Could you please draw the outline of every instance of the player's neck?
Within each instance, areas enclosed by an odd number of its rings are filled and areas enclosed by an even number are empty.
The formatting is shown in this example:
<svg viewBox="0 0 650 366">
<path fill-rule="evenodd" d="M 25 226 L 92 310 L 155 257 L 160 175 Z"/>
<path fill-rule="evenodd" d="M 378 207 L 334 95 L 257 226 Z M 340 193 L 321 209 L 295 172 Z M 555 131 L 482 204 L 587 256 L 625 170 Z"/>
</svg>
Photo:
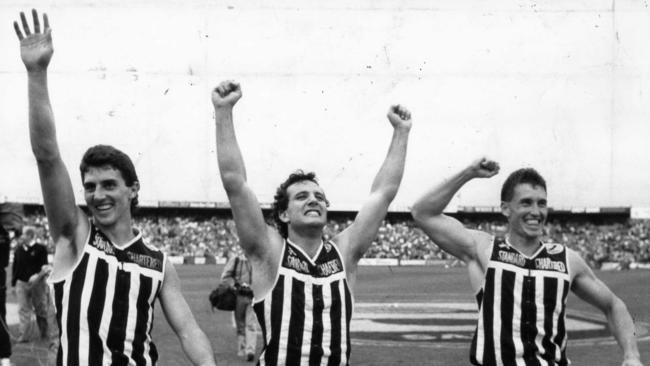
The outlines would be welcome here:
<svg viewBox="0 0 650 366">
<path fill-rule="evenodd" d="M 95 220 L 95 224 L 108 239 L 114 244 L 118 246 L 125 244 L 131 241 L 135 236 L 135 234 L 132 227 L 132 223 L 130 217 L 127 219 L 123 219 L 117 221 L 111 225 L 103 225 Z"/>
<path fill-rule="evenodd" d="M 288 238 L 292 243 L 299 246 L 310 258 L 314 257 L 319 249 L 322 242 L 322 230 L 303 230 L 297 231 L 290 228 Z"/>
<path fill-rule="evenodd" d="M 539 249 L 541 241 L 541 237 L 531 237 L 519 235 L 517 233 L 510 231 L 507 235 L 508 242 L 511 246 L 515 248 L 523 254 L 527 256 L 531 256 Z"/>
</svg>

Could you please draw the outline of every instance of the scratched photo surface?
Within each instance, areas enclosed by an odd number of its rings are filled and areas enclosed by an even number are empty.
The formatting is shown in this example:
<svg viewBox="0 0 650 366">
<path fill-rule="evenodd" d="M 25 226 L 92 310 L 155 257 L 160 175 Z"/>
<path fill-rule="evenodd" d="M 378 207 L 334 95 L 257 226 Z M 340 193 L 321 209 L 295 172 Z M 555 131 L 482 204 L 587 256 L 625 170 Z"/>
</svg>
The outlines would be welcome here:
<svg viewBox="0 0 650 366">
<path fill-rule="evenodd" d="M 640 217 L 650 217 L 650 46 L 650 9 L 647 1 L 617 0 L 517 1 L 443 0 L 439 1 L 193 0 L 3 0 L 0 4 L 0 173 L 0 202 L 43 203 L 36 165 L 29 145 L 26 76 L 12 24 L 21 12 L 34 8 L 49 15 L 55 52 L 49 68 L 49 86 L 61 153 L 69 171 L 78 203 L 84 203 L 78 167 L 83 151 L 98 143 L 115 145 L 133 158 L 140 181 L 140 206 L 148 207 L 179 202 L 226 207 L 227 198 L 220 182 L 215 150 L 215 127 L 210 92 L 222 79 L 240 81 L 244 95 L 234 110 L 235 127 L 247 169 L 249 183 L 263 205 L 271 203 L 275 189 L 289 173 L 298 168 L 316 172 L 334 211 L 357 211 L 368 195 L 373 177 L 384 158 L 392 129 L 385 115 L 391 104 L 404 104 L 412 113 L 413 122 L 404 178 L 390 212 L 405 212 L 423 190 L 484 155 L 501 163 L 501 173 L 494 178 L 468 184 L 449 204 L 449 212 L 463 206 L 498 207 L 500 187 L 509 171 L 532 165 L 547 179 L 549 207 L 579 211 L 626 206 Z M 449 348 L 447 363 L 436 363 L 436 349 L 415 346 L 402 352 L 403 345 L 371 342 L 353 350 L 354 364 L 399 364 L 410 365 L 409 357 L 434 364 L 466 364 L 467 348 Z M 216 322 L 210 333 L 216 350 L 231 344 L 230 320 L 223 314 L 211 315 L 204 306 L 205 287 L 193 293 L 192 308 L 205 323 Z M 600 356 L 619 361 L 616 345 L 587 352 L 575 364 L 596 364 Z M 192 275 L 207 276 L 207 270 L 183 269 L 180 278 L 190 286 Z M 164 337 L 169 352 L 184 360 L 180 347 Z M 453 293 L 433 289 L 422 299 L 428 301 Z M 460 288 L 457 301 L 473 301 L 468 288 Z M 647 306 L 636 315 L 650 323 Z M 647 341 L 638 345 L 649 363 Z M 363 306 L 382 301 L 379 291 Z M 398 279 L 394 288 L 402 288 L 409 276 Z M 625 282 L 617 277 L 607 284 L 623 286 Z M 370 288 L 359 278 L 360 294 Z M 200 282 L 209 288 L 215 281 Z M 458 282 L 466 278 L 458 271 Z M 156 327 L 168 327 L 163 320 Z"/>
<path fill-rule="evenodd" d="M 500 162 L 503 174 L 479 184 L 470 184 L 451 205 L 497 205 L 498 191 L 506 173 L 523 166 L 535 166 L 549 181 L 549 205 L 556 207 L 650 206 L 650 154 L 647 142 L 650 137 L 650 52 L 645 35 L 650 34 L 650 11 L 643 1 L 461 1 L 310 1 L 104 0 L 22 1 L 11 0 L 0 3 L 0 41 L 4 49 L 0 61 L 0 118 L 2 122 L 0 171 L 11 172 L 12 179 L 0 180 L 0 195 L 11 201 L 41 201 L 36 169 L 28 143 L 26 78 L 12 24 L 21 10 L 36 8 L 49 14 L 55 50 L 49 70 L 51 96 L 61 149 L 80 202 L 82 193 L 77 167 L 85 148 L 98 143 L 113 144 L 133 157 L 141 182 L 141 202 L 172 201 L 228 201 L 218 179 L 210 90 L 225 78 L 240 81 L 244 95 L 233 114 L 251 185 L 262 202 L 271 202 L 275 186 L 297 167 L 316 172 L 335 209 L 358 209 L 386 152 L 392 129 L 385 116 L 390 104 L 401 103 L 411 109 L 414 121 L 403 184 L 393 206 L 396 211 L 408 207 L 423 189 L 484 154 Z"/>
</svg>

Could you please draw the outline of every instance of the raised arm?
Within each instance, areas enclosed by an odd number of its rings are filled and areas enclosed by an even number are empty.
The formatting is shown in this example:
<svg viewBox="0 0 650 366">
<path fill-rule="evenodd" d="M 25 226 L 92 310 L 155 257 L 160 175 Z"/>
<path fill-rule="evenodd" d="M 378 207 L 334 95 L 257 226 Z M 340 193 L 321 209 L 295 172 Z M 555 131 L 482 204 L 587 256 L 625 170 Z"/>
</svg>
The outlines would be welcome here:
<svg viewBox="0 0 650 366">
<path fill-rule="evenodd" d="M 499 166 L 496 162 L 482 158 L 475 161 L 467 167 L 445 181 L 431 189 L 415 202 L 411 211 L 417 225 L 442 249 L 467 263 L 474 260 L 478 259 L 478 243 L 490 235 L 479 231 L 466 229 L 459 221 L 452 217 L 443 214 L 443 211 L 460 188 L 469 181 L 475 178 L 488 178 L 498 174 Z"/>
<path fill-rule="evenodd" d="M 210 342 L 205 334 L 198 325 L 181 291 L 180 281 L 172 263 L 167 260 L 165 267 L 165 272 L 163 284 L 160 294 L 160 303 L 167 320 L 179 339 L 183 350 L 190 360 L 193 365 L 209 366 L 216 365 L 212 348 Z"/>
<path fill-rule="evenodd" d="M 381 167 L 372 184 L 370 195 L 358 213 L 353 223 L 335 239 L 342 248 L 343 252 L 348 256 L 347 260 L 349 265 L 355 265 L 362 257 L 372 243 L 392 201 L 396 195 L 403 176 L 409 134 L 412 124 L 410 112 L 401 105 L 390 106 L 387 116 L 393 128 L 392 138 L 387 155 Z"/>
<path fill-rule="evenodd" d="M 242 95 L 240 85 L 232 81 L 221 82 L 212 92 L 212 101 L 215 109 L 216 125 L 216 140 L 218 164 L 223 185 L 229 200 L 236 225 L 241 247 L 249 258 L 263 258 L 268 250 L 270 231 L 264 220 L 260 205 L 255 195 L 248 185 L 244 163 L 234 130 L 232 109 Z"/>
<path fill-rule="evenodd" d="M 619 345 L 623 351 L 623 366 L 642 366 L 635 336 L 635 328 L 633 320 L 625 305 L 622 300 L 615 295 L 604 283 L 597 278 L 582 258 L 573 250 L 567 249 L 567 253 L 570 267 L 573 273 L 572 290 L 576 295 L 585 301 L 601 310 L 606 316 L 610 330 L 613 334 Z"/>
<path fill-rule="evenodd" d="M 47 81 L 47 69 L 53 53 L 53 48 L 51 32 L 47 15 L 43 14 L 43 31 L 36 10 L 32 10 L 34 33 L 30 29 L 25 14 L 21 12 L 22 32 L 18 23 L 14 21 L 14 28 L 20 42 L 21 58 L 27 70 L 28 79 L 29 129 L 31 145 L 37 163 L 45 208 L 47 214 L 50 234 L 57 245 L 57 252 L 62 243 L 76 243 L 76 246 L 69 246 L 73 251 L 84 243 L 76 240 L 74 236 L 83 236 L 78 233 L 80 222 L 85 221 L 85 217 L 76 205 L 70 177 L 62 160 L 57 143 L 54 119 L 50 102 Z"/>
</svg>

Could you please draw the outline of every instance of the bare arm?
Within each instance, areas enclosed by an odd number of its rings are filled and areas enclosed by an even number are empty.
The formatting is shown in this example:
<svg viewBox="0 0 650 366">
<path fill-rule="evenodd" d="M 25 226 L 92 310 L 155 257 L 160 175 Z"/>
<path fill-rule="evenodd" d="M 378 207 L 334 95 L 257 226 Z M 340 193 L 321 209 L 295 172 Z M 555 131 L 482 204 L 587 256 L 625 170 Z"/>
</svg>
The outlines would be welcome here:
<svg viewBox="0 0 650 366">
<path fill-rule="evenodd" d="M 190 360 L 195 365 L 216 365 L 212 348 L 208 338 L 198 325 L 181 291 L 180 281 L 172 263 L 167 260 L 165 267 L 165 272 L 163 284 L 160 295 L 160 301 L 163 311 L 168 322 L 180 340 L 183 350 Z"/>
<path fill-rule="evenodd" d="M 215 110 L 216 122 L 216 140 L 218 164 L 223 185 L 229 199 L 242 248 L 248 257 L 262 258 L 266 252 L 271 231 L 265 223 L 259 202 L 247 183 L 246 171 L 244 163 L 234 130 L 232 109 L 242 95 L 240 85 L 231 81 L 225 81 L 212 91 L 212 99 Z"/>
<path fill-rule="evenodd" d="M 37 163 L 46 212 L 48 218 L 50 234 L 57 245 L 57 249 L 64 243 L 74 243 L 78 246 L 83 245 L 83 241 L 75 240 L 75 236 L 85 236 L 77 232 L 80 228 L 79 224 L 86 221 L 85 216 L 76 205 L 70 177 L 62 160 L 57 143 L 54 119 L 50 102 L 47 81 L 47 70 L 53 51 L 51 32 L 47 15 L 43 14 L 44 29 L 41 33 L 39 18 L 36 11 L 32 10 L 34 26 L 34 34 L 30 31 L 25 15 L 21 11 L 22 32 L 17 22 L 13 22 L 15 30 L 20 41 L 21 53 L 21 58 L 27 70 L 28 80 L 29 122 L 30 142 Z M 69 245 L 74 257 L 78 251 L 76 246 Z"/>
<path fill-rule="evenodd" d="M 498 164 L 483 158 L 475 161 L 469 166 L 424 194 L 421 198 L 416 201 L 412 208 L 412 214 L 417 225 L 442 249 L 467 263 L 478 259 L 479 253 L 478 244 L 481 238 L 489 236 L 489 234 L 474 230 L 466 229 L 459 221 L 452 217 L 442 214 L 445 208 L 461 187 L 474 178 L 487 178 L 496 175 L 499 169 Z"/>
<path fill-rule="evenodd" d="M 642 366 L 635 336 L 635 328 L 633 320 L 623 301 L 619 298 L 600 280 L 595 275 L 582 258 L 575 252 L 568 249 L 566 254 L 569 255 L 570 267 L 573 272 L 572 291 L 583 300 L 601 310 L 606 316 L 610 330 L 613 334 L 624 354 L 623 366 Z"/>
<path fill-rule="evenodd" d="M 393 134 L 387 155 L 381 167 L 372 184 L 370 195 L 357 215 L 353 223 L 336 239 L 341 245 L 344 252 L 348 253 L 349 258 L 348 263 L 354 265 L 359 261 L 372 243 L 392 201 L 396 195 L 403 176 L 409 134 L 412 124 L 410 111 L 397 104 L 389 109 L 387 116 L 393 128 Z"/>
</svg>

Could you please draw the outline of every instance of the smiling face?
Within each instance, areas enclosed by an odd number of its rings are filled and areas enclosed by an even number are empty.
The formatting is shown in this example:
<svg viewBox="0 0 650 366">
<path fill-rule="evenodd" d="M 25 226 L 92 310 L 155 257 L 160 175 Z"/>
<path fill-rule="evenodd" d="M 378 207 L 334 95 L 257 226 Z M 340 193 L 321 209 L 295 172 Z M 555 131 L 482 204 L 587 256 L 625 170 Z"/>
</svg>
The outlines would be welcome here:
<svg viewBox="0 0 650 366">
<path fill-rule="evenodd" d="M 544 225 L 548 216 L 547 197 L 546 191 L 542 186 L 526 183 L 515 186 L 512 200 L 501 203 L 502 212 L 508 219 L 510 234 L 521 238 L 528 241 L 534 240 L 538 240 L 543 234 Z"/>
<path fill-rule="evenodd" d="M 120 171 L 110 166 L 102 166 L 100 167 L 89 167 L 85 173 L 83 179 L 84 193 L 85 200 L 89 210 L 97 225 L 105 228 L 114 226 L 119 221 L 131 219 L 131 200 L 137 197 L 139 186 L 136 181 L 131 187 L 127 186 Z"/>
<path fill-rule="evenodd" d="M 309 226 L 315 228 L 319 227 L 322 229 L 325 225 L 327 221 L 327 201 L 324 193 L 321 187 L 313 181 L 307 180 L 303 180 L 290 185 L 287 189 L 287 193 L 289 200 L 286 210 L 280 215 L 280 219 L 284 222 L 293 227 Z"/>
</svg>

